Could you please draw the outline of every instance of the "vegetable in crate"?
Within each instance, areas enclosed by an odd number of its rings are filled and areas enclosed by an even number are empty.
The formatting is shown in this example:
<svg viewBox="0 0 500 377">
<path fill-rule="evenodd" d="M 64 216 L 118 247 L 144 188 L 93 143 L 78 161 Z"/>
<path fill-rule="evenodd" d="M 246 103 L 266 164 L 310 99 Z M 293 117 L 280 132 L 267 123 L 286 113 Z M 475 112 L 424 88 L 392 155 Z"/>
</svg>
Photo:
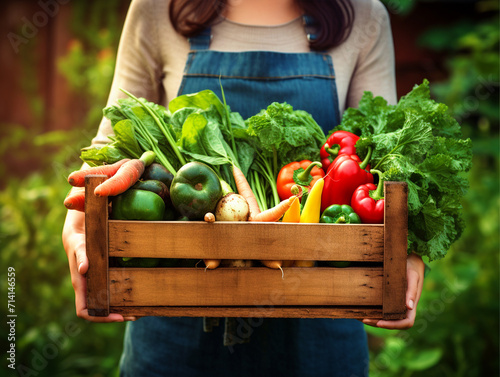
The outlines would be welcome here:
<svg viewBox="0 0 500 377">
<path fill-rule="evenodd" d="M 320 219 L 320 223 L 335 224 L 361 224 L 361 218 L 356 214 L 351 206 L 344 204 L 342 205 L 334 204 L 326 208 L 323 212 Z M 327 261 L 323 262 L 328 266 L 335 267 L 347 267 L 352 263 L 348 261 Z"/>
<path fill-rule="evenodd" d="M 171 185 L 174 175 L 170 172 L 162 165 L 158 163 L 153 163 L 147 167 L 141 177 L 142 180 L 155 180 L 163 182 L 167 187 L 169 189 Z"/>
<path fill-rule="evenodd" d="M 126 158 L 112 164 L 100 166 L 92 167 L 72 172 L 68 177 L 68 181 L 72 186 L 79 187 L 85 187 L 85 176 L 94 174 L 97 175 L 105 175 L 109 178 L 115 175 L 122 165 L 131 160 Z"/>
<path fill-rule="evenodd" d="M 303 160 L 301 161 L 292 162 L 282 167 L 278 174 L 277 181 L 277 188 L 280 199 L 283 200 L 288 198 L 293 195 L 291 189 L 295 185 L 299 185 L 305 187 L 309 192 L 318 179 L 323 178 L 325 174 L 321 169 L 321 164 L 317 162 L 313 162 L 309 160 Z"/>
<path fill-rule="evenodd" d="M 323 211 L 329 206 L 333 204 L 350 204 L 352 195 L 355 189 L 361 185 L 367 183 L 373 183 L 373 175 L 364 170 L 367 166 L 370 159 L 370 154 L 369 152 L 362 163 L 360 159 L 357 155 L 340 155 L 331 164 L 326 175 L 322 197 L 321 210 Z"/>
<path fill-rule="evenodd" d="M 156 180 L 140 180 L 130 188 L 133 189 L 149 191 L 153 192 L 160 196 L 164 201 L 164 202 L 168 202 L 170 199 L 169 191 L 167 187 L 163 182 Z"/>
<path fill-rule="evenodd" d="M 443 258 L 451 246 L 460 236 L 465 226 L 462 216 L 461 200 L 467 191 L 468 183 L 466 172 L 470 169 L 472 161 L 471 139 L 462 139 L 460 125 L 449 113 L 446 105 L 431 100 L 429 83 L 426 79 L 421 85 L 415 86 L 411 92 L 401 98 L 397 105 L 389 105 L 382 97 L 374 97 L 369 91 L 364 94 L 357 109 L 347 109 L 338 129 L 352 132 L 362 137 L 356 144 L 357 155 L 362 156 L 367 154 L 369 148 L 373 149 L 371 164 L 374 169 L 382 171 L 386 181 L 402 181 L 408 183 L 408 250 L 427 257 L 430 261 Z"/>
<path fill-rule="evenodd" d="M 178 170 L 172 182 L 170 193 L 171 199 L 174 206 L 181 216 L 185 216 L 190 220 L 202 220 L 204 216 L 207 212 L 213 212 L 219 200 L 222 196 L 222 187 L 218 176 L 209 166 L 203 163 L 193 161 L 185 165 Z"/>
<path fill-rule="evenodd" d="M 77 210 L 83 212 L 85 209 L 85 175 L 105 175 L 109 178 L 116 174 L 122 165 L 131 160 L 129 159 L 123 159 L 113 164 L 100 166 L 96 166 L 72 172 L 68 177 L 68 181 L 74 188 L 70 190 L 64 201 L 65 207 L 71 210 Z"/>
<path fill-rule="evenodd" d="M 322 177 L 316 181 L 309 194 L 306 202 L 300 216 L 300 223 L 319 223 L 321 211 L 322 194 L 324 187 L 325 181 Z"/>
<path fill-rule="evenodd" d="M 267 107 L 245 121 L 247 127 L 247 140 L 256 149 L 256 156 L 247 176 L 261 210 L 278 205 L 280 201 L 276 185 L 278 173 L 281 167 L 291 162 L 305 160 L 314 160 L 319 159 L 319 151 L 326 138 L 321 128 L 309 113 L 301 110 L 294 110 L 290 104 L 274 102 Z"/>
<path fill-rule="evenodd" d="M 218 202 L 215 211 L 215 220 L 220 221 L 248 221 L 249 215 L 250 213 L 248 204 L 244 197 L 238 194 L 233 193 L 229 193 L 222 197 Z"/>
<path fill-rule="evenodd" d="M 351 205 L 361 219 L 363 223 L 370 224 L 382 224 L 384 221 L 384 211 L 385 201 L 383 195 L 383 182 L 382 175 L 379 171 L 371 169 L 372 174 L 378 174 L 379 178 L 378 185 L 370 183 L 359 186 L 354 192 L 351 201 Z"/>
<path fill-rule="evenodd" d="M 224 221 L 248 221 L 250 217 L 250 208 L 248 202 L 242 195 L 231 192 L 223 196 L 218 202 L 215 211 L 215 215 L 209 212 L 205 214 L 204 218 L 205 222 Z M 224 260 L 222 263 L 224 266 L 235 267 L 249 267 L 253 264 L 251 260 L 247 261 L 243 260 Z M 215 269 L 221 264 L 221 259 L 203 259 L 207 269 Z M 233 168 L 233 173 L 236 173 L 235 179 L 240 178 L 240 184 L 241 182 L 241 177 L 244 177 L 242 172 L 235 165 Z"/>
<path fill-rule="evenodd" d="M 160 263 L 160 259 L 158 258 L 138 258 L 118 257 L 117 260 L 118 264 L 123 267 L 143 267 L 141 268 L 150 267 L 157 267 Z"/>
<path fill-rule="evenodd" d="M 64 201 L 65 207 L 70 210 L 75 210 L 83 212 L 85 211 L 85 187 L 73 187 L 68 193 Z"/>
<path fill-rule="evenodd" d="M 290 207 L 285 213 L 282 219 L 282 222 L 299 223 L 300 221 L 300 210 L 301 212 L 300 203 L 298 196 L 292 203 Z M 293 188 L 292 191 L 293 193 Z M 298 188 L 297 191 L 298 193 Z"/>
<path fill-rule="evenodd" d="M 143 190 L 130 189 L 125 192 L 112 198 L 111 211 L 111 218 L 118 220 L 137 220 L 158 221 L 163 219 L 165 208 L 165 204 L 162 198 L 154 192 Z"/>
<path fill-rule="evenodd" d="M 341 205 L 337 204 L 333 204 L 325 209 L 321 215 L 320 219 L 320 223 L 335 224 L 361 224 L 361 218 L 354 210 L 351 206 L 345 204 Z"/>
<path fill-rule="evenodd" d="M 140 158 L 131 160 L 124 163 L 113 176 L 106 180 L 95 188 L 94 194 L 98 196 L 114 196 L 123 193 L 137 182 L 143 173 L 146 167 L 152 163 L 156 157 L 155 153 L 151 151 L 147 151 L 142 154 Z"/>
<path fill-rule="evenodd" d="M 163 220 L 167 221 L 171 221 L 179 217 L 171 201 L 170 196 L 169 189 L 164 182 L 157 180 L 149 179 L 147 180 L 141 180 L 136 183 L 131 189 L 137 189 L 149 191 L 153 192 L 159 195 L 163 200 L 165 204 L 165 210 Z"/>
<path fill-rule="evenodd" d="M 335 158 L 340 155 L 344 154 L 351 155 L 356 154 L 356 150 L 355 145 L 359 138 L 359 136 L 347 131 L 335 131 L 328 137 L 326 143 L 321 147 L 320 152 L 320 156 L 322 165 L 324 172 L 327 172 L 329 167 Z"/>
</svg>

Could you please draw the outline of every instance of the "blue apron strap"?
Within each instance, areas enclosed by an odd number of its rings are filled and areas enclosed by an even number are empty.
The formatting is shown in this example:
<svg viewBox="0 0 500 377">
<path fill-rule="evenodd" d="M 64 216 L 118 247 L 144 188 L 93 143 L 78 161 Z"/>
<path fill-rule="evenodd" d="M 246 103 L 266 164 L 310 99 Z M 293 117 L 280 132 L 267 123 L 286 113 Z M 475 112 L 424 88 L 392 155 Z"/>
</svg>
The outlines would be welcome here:
<svg viewBox="0 0 500 377">
<path fill-rule="evenodd" d="M 212 37 L 211 30 L 210 26 L 195 36 L 189 38 L 190 48 L 192 51 L 197 50 L 208 50 Z"/>
</svg>

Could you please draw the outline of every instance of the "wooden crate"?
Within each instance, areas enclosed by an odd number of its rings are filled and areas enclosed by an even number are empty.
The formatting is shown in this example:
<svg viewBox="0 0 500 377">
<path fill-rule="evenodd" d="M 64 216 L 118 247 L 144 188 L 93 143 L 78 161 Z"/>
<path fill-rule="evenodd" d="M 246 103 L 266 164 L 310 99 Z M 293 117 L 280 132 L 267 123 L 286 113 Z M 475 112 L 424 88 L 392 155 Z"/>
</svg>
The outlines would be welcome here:
<svg viewBox="0 0 500 377">
<path fill-rule="evenodd" d="M 349 225 L 237 222 L 181 222 L 121 221 L 108 219 L 108 200 L 92 195 L 94 188 L 104 180 L 105 176 L 86 176 L 86 243 L 89 265 L 87 275 L 88 311 L 91 316 L 106 316 L 110 313 L 119 313 L 125 316 L 246 317 L 353 318 L 401 319 L 405 317 L 407 238 L 407 186 L 402 182 L 385 182 L 385 224 L 369 225 L 361 224 Z M 109 257 L 153 257 L 158 258 L 287 260 L 352 261 L 352 267 L 294 267 L 284 268 L 284 278 L 280 271 L 262 267 L 236 268 L 223 267 L 213 270 L 205 270 L 203 266 L 190 268 L 173 267 L 139 268 L 109 267 Z"/>
</svg>

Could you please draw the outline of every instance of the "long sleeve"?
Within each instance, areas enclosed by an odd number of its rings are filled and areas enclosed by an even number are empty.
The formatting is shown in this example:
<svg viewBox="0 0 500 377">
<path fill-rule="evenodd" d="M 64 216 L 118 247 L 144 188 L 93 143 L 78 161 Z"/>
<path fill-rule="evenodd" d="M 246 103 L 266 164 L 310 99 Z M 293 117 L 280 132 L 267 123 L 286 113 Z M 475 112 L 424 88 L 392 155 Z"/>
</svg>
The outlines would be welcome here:
<svg viewBox="0 0 500 377">
<path fill-rule="evenodd" d="M 390 103 L 394 104 L 397 100 L 396 89 L 394 48 L 389 16 L 387 11 L 383 4 L 378 0 L 372 0 L 369 8 L 367 14 L 359 14 L 358 22 L 363 22 L 363 27 L 357 29 L 357 35 L 352 36 L 351 43 L 354 43 L 353 48 L 357 45 L 361 46 L 359 53 L 349 85 L 347 99 L 346 103 L 347 107 L 357 107 L 360 99 L 365 91 L 370 91 L 376 96 L 382 96 Z"/>
<path fill-rule="evenodd" d="M 150 0 L 132 0 L 124 25 L 118 49 L 115 71 L 112 85 L 106 106 L 114 104 L 117 99 L 127 97 L 119 88 L 125 89 L 138 97 L 143 97 L 151 101 L 159 103 L 162 96 L 161 82 L 163 66 L 158 33 L 158 12 L 166 11 L 166 2 Z M 109 119 L 103 118 L 96 136 L 92 141 L 92 145 L 110 142 L 107 136 L 113 133 Z"/>
</svg>

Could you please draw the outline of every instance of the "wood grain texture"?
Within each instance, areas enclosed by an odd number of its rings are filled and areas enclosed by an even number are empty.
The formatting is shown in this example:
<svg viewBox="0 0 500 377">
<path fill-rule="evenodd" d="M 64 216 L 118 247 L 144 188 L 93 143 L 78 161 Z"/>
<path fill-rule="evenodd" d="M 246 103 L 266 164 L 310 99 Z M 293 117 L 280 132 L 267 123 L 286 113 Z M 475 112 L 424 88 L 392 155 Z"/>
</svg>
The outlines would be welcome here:
<svg viewBox="0 0 500 377">
<path fill-rule="evenodd" d="M 406 292 L 407 280 L 406 273 L 407 251 L 408 218 L 407 201 L 407 184 L 399 182 L 385 182 L 385 208 L 384 225 L 385 229 L 384 234 L 384 264 L 383 299 L 383 319 L 401 319 L 406 317 Z"/>
<path fill-rule="evenodd" d="M 202 268 L 110 268 L 109 274 L 110 282 L 110 305 L 115 306 L 255 306 L 259 307 L 297 305 L 382 305 L 382 267 L 350 268 L 284 268 L 284 279 L 280 271 L 261 267 L 251 267 L 249 268 L 221 268 L 206 271 Z"/>
<path fill-rule="evenodd" d="M 107 176 L 101 175 L 86 175 L 85 180 L 85 221 L 86 243 L 86 251 L 89 262 L 88 271 L 86 275 L 87 283 L 87 307 L 90 316 L 105 316 L 109 315 L 109 293 L 108 270 L 109 265 L 108 250 L 108 197 L 96 197 L 94 194 L 94 188 L 105 180 Z"/>
<path fill-rule="evenodd" d="M 120 221 L 110 220 L 109 225 L 109 255 L 119 257 L 152 257 L 201 259 L 205 258 L 216 259 L 295 260 L 324 260 L 382 262 L 384 246 L 383 225 L 359 225 L 305 224 L 281 223 L 232 222 L 207 223 L 203 222 L 166 222 Z"/>
<path fill-rule="evenodd" d="M 110 306 L 111 312 L 121 314 L 124 316 L 137 316 L 135 317 L 150 316 L 181 317 L 241 317 L 264 318 L 349 318 L 358 319 L 369 318 L 378 319 L 382 318 L 382 308 L 378 306 L 370 307 L 351 306 L 339 307 L 330 306 L 318 307 L 269 307 L 265 308 L 247 307 L 171 307 L 159 306 L 151 307 L 143 306 L 139 307 L 127 306 Z"/>
</svg>

